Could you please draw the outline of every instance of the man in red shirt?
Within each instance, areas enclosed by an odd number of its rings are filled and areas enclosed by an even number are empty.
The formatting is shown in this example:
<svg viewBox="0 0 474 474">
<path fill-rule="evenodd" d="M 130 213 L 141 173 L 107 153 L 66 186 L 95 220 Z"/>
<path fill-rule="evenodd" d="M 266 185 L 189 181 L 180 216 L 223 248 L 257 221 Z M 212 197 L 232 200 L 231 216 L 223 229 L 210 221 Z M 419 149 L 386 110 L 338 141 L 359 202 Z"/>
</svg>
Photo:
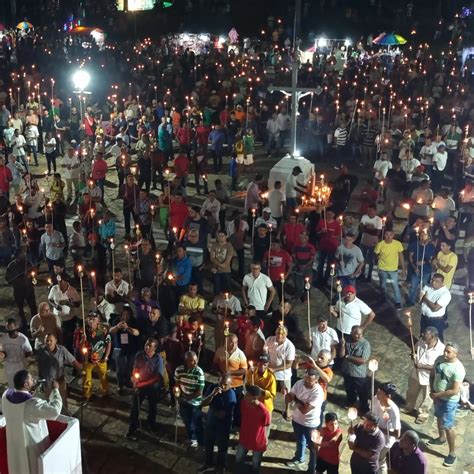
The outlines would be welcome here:
<svg viewBox="0 0 474 474">
<path fill-rule="evenodd" d="M 316 232 L 319 237 L 319 245 L 320 249 L 317 273 L 317 286 L 321 287 L 325 285 L 329 277 L 330 269 L 330 264 L 335 261 L 335 253 L 341 241 L 341 227 L 339 223 L 335 218 L 334 212 L 330 210 L 326 210 L 326 219 L 322 218 L 319 221 L 316 227 Z M 324 272 L 324 265 L 326 262 L 326 268 Z"/>
<path fill-rule="evenodd" d="M 104 198 L 104 190 L 106 175 L 108 171 L 108 166 L 107 162 L 103 158 L 103 153 L 99 151 L 96 155 L 94 162 L 93 160 L 92 170 L 91 174 L 93 179 L 102 191 L 102 203 Z"/>
<path fill-rule="evenodd" d="M 280 240 L 275 238 L 271 244 L 270 250 L 265 252 L 262 264 L 267 267 L 267 273 L 273 283 L 273 285 L 277 290 L 281 302 L 283 291 L 281 280 L 283 274 L 286 281 L 291 273 L 293 267 L 292 258 L 286 250 L 282 249 Z"/>
<path fill-rule="evenodd" d="M 190 165 L 188 158 L 185 154 L 185 150 L 181 149 L 180 153 L 174 160 L 174 168 L 176 177 L 181 180 L 181 187 L 186 188 Z"/>
<path fill-rule="evenodd" d="M 182 127 L 177 131 L 176 137 L 183 152 L 190 158 L 191 144 L 195 137 L 195 131 L 189 126 L 188 122 L 184 122 Z"/>
<path fill-rule="evenodd" d="M 205 155 L 207 151 L 207 150 L 209 135 L 211 131 L 211 129 L 204 124 L 201 120 L 196 130 L 196 135 L 197 143 L 198 147 L 201 147 L 204 153 Z"/>
<path fill-rule="evenodd" d="M 268 443 L 266 432 L 266 427 L 270 425 L 270 413 L 263 403 L 259 399 L 262 394 L 261 388 L 257 386 L 251 385 L 246 387 L 246 392 L 245 397 L 241 403 L 241 425 L 239 437 L 239 443 L 237 447 L 235 460 L 237 472 L 249 472 L 245 469 L 244 460 L 249 450 L 253 451 L 252 458 L 252 472 L 259 472 L 262 459 Z"/>
</svg>

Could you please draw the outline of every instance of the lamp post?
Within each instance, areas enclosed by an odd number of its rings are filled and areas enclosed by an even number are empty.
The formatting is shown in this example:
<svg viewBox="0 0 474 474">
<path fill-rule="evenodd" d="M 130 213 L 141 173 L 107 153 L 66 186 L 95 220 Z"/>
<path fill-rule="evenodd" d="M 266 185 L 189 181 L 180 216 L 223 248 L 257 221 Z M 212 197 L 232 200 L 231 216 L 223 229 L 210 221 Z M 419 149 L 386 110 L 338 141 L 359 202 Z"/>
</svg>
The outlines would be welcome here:
<svg viewBox="0 0 474 474">
<path fill-rule="evenodd" d="M 91 78 L 89 73 L 83 69 L 79 69 L 73 74 L 72 79 L 74 86 L 75 90 L 73 92 L 78 95 L 79 103 L 80 114 L 81 122 L 83 117 L 82 102 L 82 94 L 90 94 L 90 92 L 86 90 Z"/>
<path fill-rule="evenodd" d="M 375 374 L 378 369 L 378 360 L 374 359 L 370 359 L 368 362 L 368 367 L 371 372 L 371 408 L 372 412 L 374 410 L 375 392 Z"/>
</svg>

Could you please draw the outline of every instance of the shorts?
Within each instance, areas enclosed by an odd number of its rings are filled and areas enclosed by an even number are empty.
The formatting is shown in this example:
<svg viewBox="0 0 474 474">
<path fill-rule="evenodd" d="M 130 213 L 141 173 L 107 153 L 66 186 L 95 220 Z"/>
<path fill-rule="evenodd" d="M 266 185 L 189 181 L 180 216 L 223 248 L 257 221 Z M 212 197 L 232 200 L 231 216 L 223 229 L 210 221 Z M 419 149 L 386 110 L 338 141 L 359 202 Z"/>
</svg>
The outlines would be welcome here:
<svg viewBox="0 0 474 474">
<path fill-rule="evenodd" d="M 244 165 L 252 165 L 254 163 L 253 154 L 248 154 L 244 156 Z"/>
<path fill-rule="evenodd" d="M 242 154 L 237 154 L 236 160 L 237 164 L 241 164 L 240 165 L 244 163 L 244 155 Z"/>
<path fill-rule="evenodd" d="M 455 416 L 458 404 L 458 401 L 449 401 L 441 399 L 435 399 L 434 404 L 434 411 L 435 417 L 441 419 L 441 425 L 443 429 L 450 429 L 454 427 L 455 421 Z"/>
<path fill-rule="evenodd" d="M 339 472 L 339 465 L 335 465 L 327 462 L 319 457 L 318 457 L 316 465 L 316 471 L 319 472 L 326 472 L 329 474 L 338 474 Z"/>
</svg>

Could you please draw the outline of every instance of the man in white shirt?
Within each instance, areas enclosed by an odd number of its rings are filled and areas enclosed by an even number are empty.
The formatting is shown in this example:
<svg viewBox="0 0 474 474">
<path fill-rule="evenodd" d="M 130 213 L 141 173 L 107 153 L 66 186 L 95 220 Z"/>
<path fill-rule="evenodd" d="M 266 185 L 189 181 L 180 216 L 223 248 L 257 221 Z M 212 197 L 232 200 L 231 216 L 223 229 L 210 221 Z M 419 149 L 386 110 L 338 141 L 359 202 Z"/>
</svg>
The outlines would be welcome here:
<svg viewBox="0 0 474 474">
<path fill-rule="evenodd" d="M 114 275 L 112 280 L 106 283 L 105 288 L 105 296 L 108 301 L 112 303 L 122 302 L 127 299 L 130 292 L 130 287 L 129 283 L 123 280 L 123 274 L 121 268 L 116 267 L 114 270 Z"/>
<path fill-rule="evenodd" d="M 349 340 L 353 326 L 360 326 L 364 331 L 375 317 L 374 311 L 363 301 L 356 297 L 356 291 L 354 287 L 350 286 L 346 286 L 342 291 L 342 298 L 337 302 L 335 306 L 331 306 L 330 311 L 333 316 L 337 318 L 337 329 L 341 334 L 337 335 L 342 336 L 347 340 Z M 362 324 L 362 315 L 366 318 Z"/>
<path fill-rule="evenodd" d="M 201 209 L 201 216 L 208 218 L 212 217 L 216 224 L 219 224 L 219 213 L 221 206 L 220 202 L 216 197 L 216 193 L 214 190 L 210 190 L 207 199 L 203 203 Z"/>
<path fill-rule="evenodd" d="M 245 306 L 252 305 L 255 307 L 259 316 L 265 316 L 268 312 L 270 308 L 276 292 L 271 280 L 267 275 L 261 273 L 261 266 L 260 262 L 252 262 L 250 268 L 251 272 L 244 277 L 242 285 L 242 295 L 245 305 Z"/>
<path fill-rule="evenodd" d="M 416 352 L 413 356 L 413 367 L 409 377 L 408 386 L 404 411 L 409 414 L 415 409 L 417 413 L 416 423 L 422 423 L 426 422 L 429 416 L 429 411 L 433 403 L 432 399 L 429 395 L 430 391 L 430 380 L 429 382 L 430 373 L 433 368 L 435 360 L 444 353 L 445 345 L 438 339 L 438 332 L 435 327 L 429 326 L 423 332 L 415 347 Z M 421 396 L 419 402 L 417 402 L 420 392 Z"/>
<path fill-rule="evenodd" d="M 273 218 L 271 208 L 269 207 L 265 207 L 262 211 L 262 216 L 257 218 L 255 222 L 255 228 L 257 228 L 262 224 L 266 225 L 270 230 L 271 227 L 271 231 L 276 231 L 278 227 L 278 223 L 277 220 Z M 281 222 L 281 217 L 280 220 Z"/>
<path fill-rule="evenodd" d="M 286 188 L 285 192 L 287 205 L 291 213 L 298 205 L 297 197 L 300 193 L 305 191 L 304 185 L 298 182 L 298 176 L 302 174 L 302 170 L 299 166 L 295 166 L 292 171 L 292 172 L 288 177 L 286 181 Z"/>
<path fill-rule="evenodd" d="M 62 279 L 57 284 L 52 286 L 49 293 L 48 298 L 49 301 L 53 307 L 53 314 L 58 316 L 62 322 L 63 340 L 64 346 L 72 353 L 74 349 L 73 344 L 73 337 L 76 326 L 78 320 L 76 316 L 76 308 L 78 308 L 80 303 L 80 297 L 76 289 L 69 284 L 66 280 Z"/>
<path fill-rule="evenodd" d="M 16 372 L 26 369 L 26 359 L 32 355 L 32 348 L 28 339 L 25 335 L 19 332 L 15 318 L 8 318 L 6 325 L 6 333 L 0 333 L 0 361 L 3 362 L 6 377 L 9 388 L 14 388 L 14 384 L 13 380 Z"/>
<path fill-rule="evenodd" d="M 272 151 L 275 147 L 277 154 L 279 151 L 279 139 L 280 131 L 279 124 L 277 120 L 277 114 L 274 112 L 268 119 L 266 128 L 268 133 L 267 144 L 267 156 L 271 156 Z"/>
<path fill-rule="evenodd" d="M 305 461 L 305 450 L 307 446 L 310 452 L 310 456 L 308 468 L 308 472 L 315 472 L 315 467 L 316 455 L 312 445 L 311 436 L 313 431 L 320 425 L 321 407 L 324 400 L 324 393 L 322 387 L 318 382 L 319 376 L 316 369 L 308 369 L 303 380 L 297 381 L 285 397 L 285 404 L 295 402 L 295 408 L 292 415 L 293 427 L 296 439 L 296 450 L 293 459 L 286 463 L 287 466 L 298 469 Z"/>
<path fill-rule="evenodd" d="M 286 327 L 280 324 L 275 331 L 275 336 L 271 336 L 266 339 L 264 351 L 268 353 L 269 361 L 269 366 L 274 374 L 277 381 L 277 388 L 281 390 L 284 386 L 288 392 L 291 388 L 291 378 L 292 374 L 291 369 L 296 356 L 296 350 L 294 344 L 287 338 L 288 332 Z"/>
<path fill-rule="evenodd" d="M 433 157 L 437 151 L 436 144 L 432 143 L 432 139 L 427 137 L 425 140 L 425 144 L 422 147 L 419 154 L 420 161 L 424 166 L 427 173 L 430 174 L 432 169 L 433 163 Z"/>
<path fill-rule="evenodd" d="M 25 151 L 26 144 L 26 140 L 24 136 L 20 132 L 18 129 L 15 129 L 14 135 L 11 144 L 12 148 L 12 154 L 21 160 L 26 168 L 28 169 L 28 164 L 26 160 L 26 149 Z"/>
<path fill-rule="evenodd" d="M 448 158 L 448 154 L 446 150 L 446 146 L 444 142 L 438 142 L 437 152 L 433 155 L 433 169 L 432 174 L 433 190 L 437 191 L 441 188 L 443 181 L 444 173 L 446 166 Z"/>
<path fill-rule="evenodd" d="M 367 209 L 367 214 L 363 215 L 360 221 L 359 226 L 361 233 L 360 248 L 364 257 L 364 261 L 368 266 L 368 273 L 366 279 L 367 281 L 371 281 L 375 258 L 374 250 L 382 231 L 383 225 L 383 221 L 377 214 L 377 209 L 376 205 L 369 205 Z M 365 275 L 365 265 L 362 271 Z"/>
<path fill-rule="evenodd" d="M 423 333 L 427 327 L 435 327 L 438 331 L 439 339 L 444 342 L 443 332 L 445 327 L 444 317 L 446 313 L 446 309 L 451 300 L 451 293 L 444 283 L 444 277 L 441 273 L 436 273 L 432 276 L 431 285 L 427 285 L 423 288 L 420 299 L 421 305 L 421 311 L 420 332 Z"/>
<path fill-rule="evenodd" d="M 315 360 L 317 360 L 318 355 L 321 350 L 326 350 L 330 352 L 332 360 L 334 360 L 339 339 L 335 330 L 328 326 L 328 318 L 322 315 L 317 318 L 317 326 L 312 330 L 310 343 L 311 351 L 311 357 Z"/>
<path fill-rule="evenodd" d="M 386 152 L 382 152 L 379 159 L 375 161 L 373 168 L 375 173 L 375 179 L 379 182 L 385 179 L 387 174 L 388 170 L 392 169 L 392 164 L 389 160 Z"/>
<path fill-rule="evenodd" d="M 72 147 L 68 148 L 66 155 L 63 158 L 62 169 L 63 167 L 63 176 L 65 180 L 66 184 L 67 194 L 67 200 L 72 202 L 73 198 L 73 186 L 74 188 L 74 201 L 78 196 L 78 189 L 80 174 L 80 161 L 76 151 Z"/>
<path fill-rule="evenodd" d="M 275 181 L 273 190 L 269 191 L 268 196 L 269 207 L 271 211 L 272 216 L 277 222 L 278 227 L 280 226 L 282 219 L 283 213 L 283 209 L 286 202 L 286 198 L 284 194 L 281 190 L 282 185 L 281 181 Z"/>
</svg>

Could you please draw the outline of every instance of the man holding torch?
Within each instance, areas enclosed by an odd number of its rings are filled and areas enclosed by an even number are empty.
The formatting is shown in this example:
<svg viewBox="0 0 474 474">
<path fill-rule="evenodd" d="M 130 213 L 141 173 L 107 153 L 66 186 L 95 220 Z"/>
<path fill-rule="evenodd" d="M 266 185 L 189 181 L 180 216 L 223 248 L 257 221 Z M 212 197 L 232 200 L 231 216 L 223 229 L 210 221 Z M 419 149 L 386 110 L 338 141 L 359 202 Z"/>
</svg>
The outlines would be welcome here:
<svg viewBox="0 0 474 474">
<path fill-rule="evenodd" d="M 137 440 L 137 430 L 140 424 L 140 407 L 145 398 L 148 398 L 148 426 L 152 432 L 157 430 L 156 423 L 157 406 L 160 390 L 160 385 L 163 381 L 164 367 L 163 359 L 157 351 L 158 345 L 158 341 L 153 338 L 149 338 L 145 343 L 144 350 L 137 353 L 135 357 L 131 380 L 134 388 L 134 399 L 131 407 L 129 427 L 125 437 L 133 441 Z"/>
</svg>

